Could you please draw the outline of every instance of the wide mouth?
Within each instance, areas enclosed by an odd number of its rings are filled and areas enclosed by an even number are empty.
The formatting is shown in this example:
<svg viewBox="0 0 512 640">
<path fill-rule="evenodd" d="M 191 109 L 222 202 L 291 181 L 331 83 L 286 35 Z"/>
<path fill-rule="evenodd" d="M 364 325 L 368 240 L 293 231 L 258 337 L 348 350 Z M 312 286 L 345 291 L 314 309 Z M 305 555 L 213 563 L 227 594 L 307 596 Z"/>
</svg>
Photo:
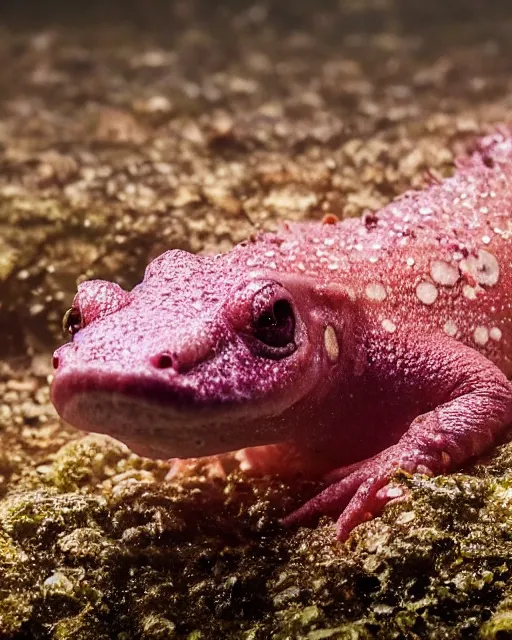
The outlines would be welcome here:
<svg viewBox="0 0 512 640">
<path fill-rule="evenodd" d="M 208 422 L 183 411 L 177 411 L 168 406 L 164 408 L 153 402 L 130 398 L 121 394 L 93 391 L 86 393 L 77 393 L 66 403 L 63 418 L 81 430 L 98 433 L 105 433 L 127 444 L 131 450 L 140 455 L 153 458 L 196 457 L 226 451 L 226 443 L 222 442 L 223 431 L 211 415 Z M 213 431 L 217 434 L 213 445 L 209 436 Z"/>
<path fill-rule="evenodd" d="M 231 400 L 200 398 L 192 388 L 140 376 L 130 376 L 111 372 L 94 370 L 87 372 L 69 370 L 57 373 L 52 386 L 52 401 L 60 416 L 68 423 L 83 431 L 107 434 L 125 443 L 137 454 L 153 458 L 188 457 L 199 457 L 233 450 L 245 445 L 245 439 L 238 443 L 242 433 L 247 438 L 247 431 L 239 427 L 254 419 L 254 410 L 250 416 L 245 403 Z M 269 440 L 252 429 L 249 433 L 255 444 L 266 444 Z"/>
</svg>

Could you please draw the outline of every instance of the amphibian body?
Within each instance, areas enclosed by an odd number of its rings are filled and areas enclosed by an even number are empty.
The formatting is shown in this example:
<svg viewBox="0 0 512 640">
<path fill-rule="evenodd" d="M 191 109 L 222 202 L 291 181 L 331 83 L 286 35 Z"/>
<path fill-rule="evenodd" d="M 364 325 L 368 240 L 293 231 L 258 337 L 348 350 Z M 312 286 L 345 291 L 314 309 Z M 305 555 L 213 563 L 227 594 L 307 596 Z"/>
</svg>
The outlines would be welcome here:
<svg viewBox="0 0 512 640">
<path fill-rule="evenodd" d="M 512 138 L 504 131 L 480 140 L 473 154 L 458 161 L 455 175 L 420 192 L 408 192 L 378 212 L 333 224 L 309 223 L 285 224 L 275 233 L 264 233 L 222 255 L 198 256 L 176 250 L 164 253 L 148 265 L 143 282 L 129 292 L 110 282 L 90 281 L 81 284 L 66 322 L 73 340 L 56 351 L 52 399 L 61 417 L 82 430 L 105 432 L 125 442 L 137 453 L 154 457 L 195 457 L 262 445 L 285 444 L 247 452 L 246 464 L 265 469 L 266 456 L 275 470 L 276 453 L 294 449 L 302 459 L 322 460 L 331 485 L 286 519 L 288 523 L 305 521 L 323 512 L 335 516 L 340 540 L 400 492 L 387 484 L 397 468 L 435 475 L 453 469 L 492 446 L 512 417 L 512 388 L 506 376 L 512 376 Z M 292 458 L 283 454 L 282 465 Z"/>
</svg>

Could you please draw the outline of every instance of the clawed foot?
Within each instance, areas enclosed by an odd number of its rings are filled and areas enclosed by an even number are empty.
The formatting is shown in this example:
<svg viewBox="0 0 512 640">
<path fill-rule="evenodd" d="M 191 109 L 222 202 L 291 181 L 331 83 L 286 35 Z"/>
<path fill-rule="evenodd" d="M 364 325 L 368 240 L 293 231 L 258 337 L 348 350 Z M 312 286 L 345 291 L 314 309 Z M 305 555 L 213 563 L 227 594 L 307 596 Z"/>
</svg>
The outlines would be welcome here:
<svg viewBox="0 0 512 640">
<path fill-rule="evenodd" d="M 307 523 L 321 515 L 329 515 L 337 519 L 336 535 L 339 540 L 346 540 L 352 529 L 363 522 L 381 513 L 385 505 L 395 501 L 402 500 L 405 496 L 405 489 L 389 483 L 398 468 L 411 474 L 417 472 L 428 475 L 434 475 L 445 471 L 449 463 L 449 458 L 442 452 L 434 450 L 427 453 L 412 447 L 399 444 L 393 446 L 374 457 L 329 473 L 327 479 L 333 483 L 297 510 L 283 519 L 283 525 L 288 526 Z"/>
</svg>

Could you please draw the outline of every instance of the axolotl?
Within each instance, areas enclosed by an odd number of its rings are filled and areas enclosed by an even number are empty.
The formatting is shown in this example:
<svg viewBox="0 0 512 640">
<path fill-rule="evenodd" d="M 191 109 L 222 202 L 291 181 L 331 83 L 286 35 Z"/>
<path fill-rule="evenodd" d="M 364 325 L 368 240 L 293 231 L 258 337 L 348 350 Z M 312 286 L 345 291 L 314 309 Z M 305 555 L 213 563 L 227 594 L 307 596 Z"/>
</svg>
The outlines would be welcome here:
<svg viewBox="0 0 512 640">
<path fill-rule="evenodd" d="M 81 283 L 65 323 L 73 339 L 55 352 L 52 400 L 62 418 L 82 430 L 107 433 L 125 443 L 136 453 L 157 458 L 189 458 L 243 449 L 246 467 L 284 469 L 295 460 L 315 460 L 327 472 L 325 489 L 283 520 L 287 524 L 307 522 L 323 513 L 337 517 L 337 537 L 345 540 L 352 529 L 401 495 L 391 480 L 397 469 L 433 475 L 451 471 L 494 445 L 512 419 L 512 263 L 512 134 L 503 129 L 478 141 L 471 153 L 457 160 L 455 175 L 443 180 L 433 179 L 423 191 L 409 191 L 377 212 L 329 224 L 317 222 L 285 223 L 275 232 L 263 232 L 222 254 L 209 256 L 170 250 L 149 263 L 143 281 L 128 292 L 112 282 L 94 280 Z"/>
</svg>

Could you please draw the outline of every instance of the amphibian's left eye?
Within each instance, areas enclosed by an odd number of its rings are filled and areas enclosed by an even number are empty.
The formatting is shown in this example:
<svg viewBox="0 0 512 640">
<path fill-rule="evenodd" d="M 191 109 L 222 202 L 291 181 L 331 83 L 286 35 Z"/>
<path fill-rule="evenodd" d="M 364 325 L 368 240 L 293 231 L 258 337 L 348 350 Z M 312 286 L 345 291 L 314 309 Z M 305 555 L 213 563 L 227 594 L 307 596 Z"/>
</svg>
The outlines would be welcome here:
<svg viewBox="0 0 512 640">
<path fill-rule="evenodd" d="M 73 337 L 84 325 L 83 320 L 80 311 L 77 307 L 72 307 L 64 315 L 62 323 L 63 331 L 68 333 Z"/>
</svg>

